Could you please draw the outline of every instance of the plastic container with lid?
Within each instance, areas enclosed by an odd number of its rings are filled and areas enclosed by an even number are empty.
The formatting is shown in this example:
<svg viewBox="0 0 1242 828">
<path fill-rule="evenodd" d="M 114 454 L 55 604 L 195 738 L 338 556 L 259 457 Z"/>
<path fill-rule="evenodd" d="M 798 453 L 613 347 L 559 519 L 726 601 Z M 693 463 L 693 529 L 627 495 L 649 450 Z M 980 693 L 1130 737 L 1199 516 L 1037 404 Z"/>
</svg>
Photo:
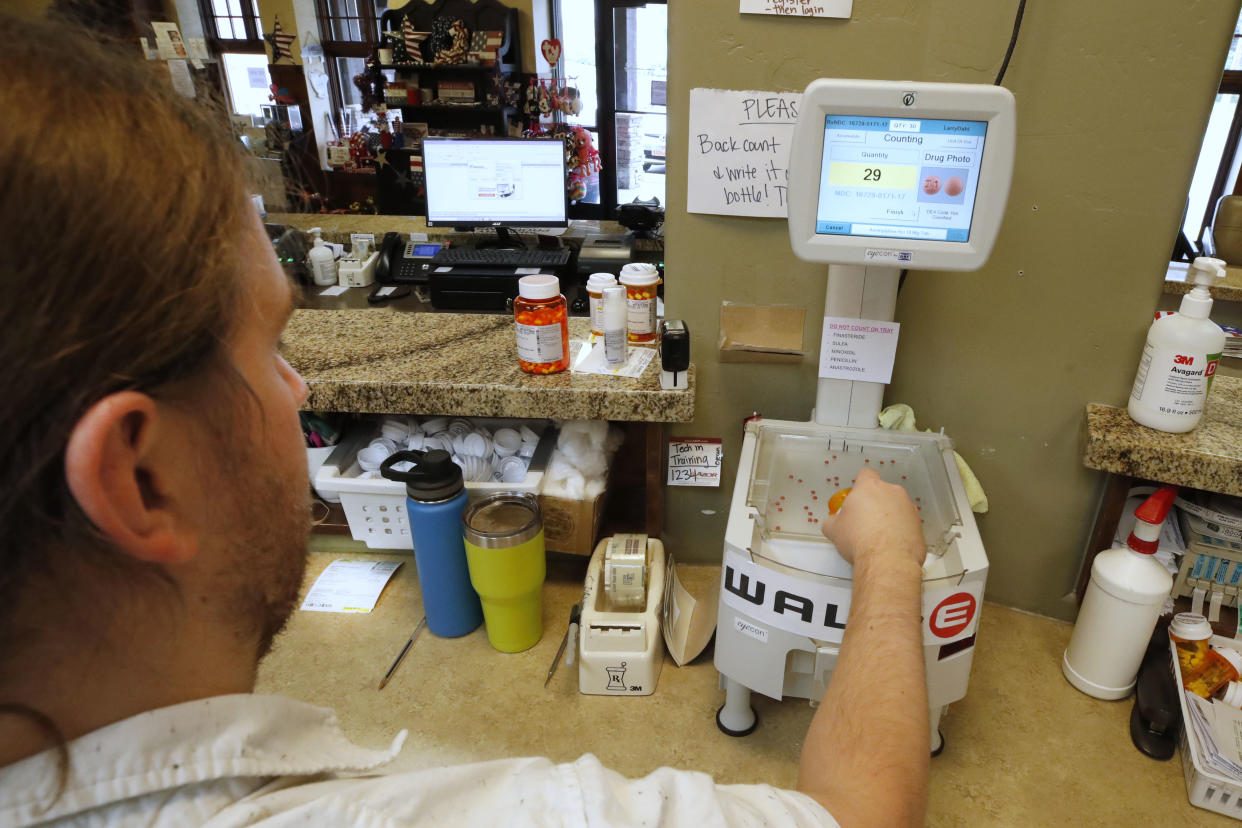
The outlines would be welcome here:
<svg viewBox="0 0 1242 828">
<path fill-rule="evenodd" d="M 592 273 L 588 279 L 586 286 L 589 299 L 589 311 L 591 331 L 594 336 L 603 336 L 605 332 L 603 310 L 603 290 L 608 287 L 617 286 L 617 279 L 611 273 Z"/>
<path fill-rule="evenodd" d="M 1224 688 L 1223 692 L 1219 697 L 1222 702 L 1232 707 L 1242 709 L 1242 682 L 1235 681 L 1230 683 Z"/>
<path fill-rule="evenodd" d="M 1063 656 L 1063 674 L 1072 685 L 1088 695 L 1102 699 L 1119 699 L 1129 695 L 1134 686 L 1147 645 L 1173 584 L 1172 576 L 1155 557 L 1161 528 L 1177 493 L 1176 486 L 1163 486 L 1135 511 L 1135 526 L 1125 545 L 1102 552 L 1093 561 L 1090 580 L 1069 644 Z"/>
<path fill-rule="evenodd" d="M 462 528 L 471 581 L 481 600 L 488 639 L 494 648 L 503 652 L 521 652 L 535 645 L 542 637 L 542 588 L 546 573 L 546 553 L 541 511 L 536 497 L 529 493 L 500 491 L 472 504 L 462 514 Z"/>
<path fill-rule="evenodd" d="M 648 263 L 629 263 L 622 268 L 619 283 L 626 287 L 628 312 L 628 341 L 635 343 L 653 343 L 657 338 L 657 290 L 661 281 L 658 270 L 655 265 Z"/>
<path fill-rule="evenodd" d="M 1207 654 L 1210 648 L 1210 640 L 1213 634 L 1212 628 L 1206 617 L 1200 614 L 1186 612 L 1175 615 L 1168 630 L 1176 649 L 1182 681 L 1186 681 L 1202 672 L 1207 663 Z"/>
<path fill-rule="evenodd" d="M 439 637 L 458 637 L 470 633 L 484 621 L 479 599 L 471 583 L 460 525 L 467 498 L 462 473 L 447 451 L 436 449 L 428 451 L 399 451 L 384 460 L 380 470 L 383 477 L 405 483 L 407 492 L 406 505 L 413 542 L 419 581 L 428 629 Z M 394 467 L 402 464 L 411 464 L 404 471 Z"/>
<path fill-rule="evenodd" d="M 524 277 L 519 280 L 519 295 L 514 301 L 516 336 L 519 365 L 524 372 L 535 374 L 549 374 L 564 371 L 569 367 L 568 326 L 568 313 L 565 297 L 559 293 L 559 281 L 554 275 L 538 274 Z"/>
<path fill-rule="evenodd" d="M 627 357 L 627 305 L 626 288 L 616 285 L 603 289 L 603 322 L 605 353 L 605 361 L 610 366 L 624 365 Z"/>
<path fill-rule="evenodd" d="M 1204 698 L 1209 698 L 1230 682 L 1237 681 L 1242 671 L 1242 653 L 1230 648 L 1208 649 L 1204 667 L 1199 673 L 1188 680 L 1183 675 L 1183 685 L 1185 689 Z"/>
</svg>

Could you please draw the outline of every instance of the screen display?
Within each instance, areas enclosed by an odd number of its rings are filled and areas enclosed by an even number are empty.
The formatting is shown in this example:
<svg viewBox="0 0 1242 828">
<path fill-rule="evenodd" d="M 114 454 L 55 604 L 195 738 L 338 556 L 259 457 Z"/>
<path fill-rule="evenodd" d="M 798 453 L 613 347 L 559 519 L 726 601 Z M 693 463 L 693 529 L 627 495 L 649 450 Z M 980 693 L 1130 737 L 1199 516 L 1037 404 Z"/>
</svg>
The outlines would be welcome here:
<svg viewBox="0 0 1242 828">
<path fill-rule="evenodd" d="M 987 128 L 987 122 L 931 119 L 905 119 L 866 116 L 826 115 L 816 217 L 816 234 L 956 242 L 968 242 Z"/>
<path fill-rule="evenodd" d="M 429 224 L 472 226 L 504 225 L 565 226 L 567 220 L 564 145 L 560 140 L 444 139 L 425 138 L 422 146 L 427 198 L 427 219 Z"/>
</svg>

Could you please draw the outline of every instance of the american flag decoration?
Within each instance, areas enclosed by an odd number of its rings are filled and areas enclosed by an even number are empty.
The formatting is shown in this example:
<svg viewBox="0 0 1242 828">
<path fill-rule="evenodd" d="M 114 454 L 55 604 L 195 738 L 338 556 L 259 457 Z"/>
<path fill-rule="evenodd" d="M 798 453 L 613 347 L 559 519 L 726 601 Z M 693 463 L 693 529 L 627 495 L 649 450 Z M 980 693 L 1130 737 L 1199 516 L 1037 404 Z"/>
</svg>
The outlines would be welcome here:
<svg viewBox="0 0 1242 828">
<path fill-rule="evenodd" d="M 272 32 L 264 35 L 265 39 L 271 47 L 273 52 L 272 63 L 278 63 L 281 58 L 292 60 L 291 45 L 297 35 L 284 33 L 277 16 L 274 21 Z"/>
<path fill-rule="evenodd" d="M 484 31 L 480 30 L 473 33 L 470 46 L 471 50 L 468 59 L 472 62 L 489 66 L 496 65 L 498 57 L 498 51 L 503 43 L 503 31 Z"/>
<path fill-rule="evenodd" d="M 422 56 L 422 43 L 429 33 L 416 31 L 410 18 L 406 17 L 403 22 L 402 31 L 406 53 L 409 60 L 415 63 L 420 64 L 424 62 Z"/>
</svg>

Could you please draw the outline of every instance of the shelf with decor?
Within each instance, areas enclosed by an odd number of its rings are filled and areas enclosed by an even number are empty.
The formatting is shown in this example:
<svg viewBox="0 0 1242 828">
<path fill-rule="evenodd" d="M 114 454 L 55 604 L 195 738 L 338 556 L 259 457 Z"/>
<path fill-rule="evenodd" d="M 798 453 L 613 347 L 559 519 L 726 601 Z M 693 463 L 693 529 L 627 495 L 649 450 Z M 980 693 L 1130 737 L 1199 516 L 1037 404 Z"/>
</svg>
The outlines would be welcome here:
<svg viewBox="0 0 1242 828">
<path fill-rule="evenodd" d="M 439 0 L 409 4 L 381 16 L 381 27 L 388 45 L 380 50 L 376 67 L 383 76 L 383 97 L 390 113 L 399 114 L 402 134 L 393 147 L 399 149 L 377 167 L 378 200 L 382 212 L 417 213 L 425 209 L 421 160 L 421 138 L 427 136 L 501 136 L 520 135 L 525 126 L 518 104 L 523 82 L 519 12 L 496 0 Z"/>
<path fill-rule="evenodd" d="M 481 74 L 512 74 L 517 72 L 517 67 L 507 64 L 488 65 L 471 63 L 442 65 L 428 64 L 408 63 L 406 64 L 379 64 L 379 69 L 387 71 L 414 71 L 431 74 L 472 73 Z"/>
</svg>

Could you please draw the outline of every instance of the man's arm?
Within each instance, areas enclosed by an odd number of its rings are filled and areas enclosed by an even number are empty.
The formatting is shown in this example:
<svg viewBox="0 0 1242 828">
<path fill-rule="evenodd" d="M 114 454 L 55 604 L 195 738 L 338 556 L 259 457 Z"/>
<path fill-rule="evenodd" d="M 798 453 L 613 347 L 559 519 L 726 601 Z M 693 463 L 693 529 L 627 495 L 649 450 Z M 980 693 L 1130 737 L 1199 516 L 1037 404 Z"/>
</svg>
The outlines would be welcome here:
<svg viewBox="0 0 1242 828">
<path fill-rule="evenodd" d="M 921 636 L 922 562 L 926 551 L 917 512 L 903 488 L 882 482 L 870 469 L 861 472 L 840 514 L 824 520 L 824 532 L 854 566 L 851 608 L 840 654 L 828 688 L 809 729 L 801 758 L 798 789 L 823 804 L 844 827 L 922 825 L 926 806 L 930 744 L 927 691 Z"/>
</svg>

